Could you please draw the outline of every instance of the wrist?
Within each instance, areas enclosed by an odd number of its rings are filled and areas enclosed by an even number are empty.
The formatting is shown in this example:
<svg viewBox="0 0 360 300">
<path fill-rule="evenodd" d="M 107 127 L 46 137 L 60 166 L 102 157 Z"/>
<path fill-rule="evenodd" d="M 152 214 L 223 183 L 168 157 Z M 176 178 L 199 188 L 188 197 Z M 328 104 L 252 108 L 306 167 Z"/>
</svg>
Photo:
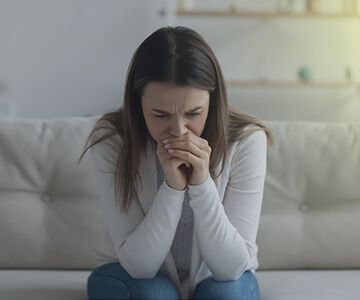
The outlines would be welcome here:
<svg viewBox="0 0 360 300">
<path fill-rule="evenodd" d="M 208 193 L 213 194 L 217 189 L 214 181 L 210 175 L 205 182 L 201 184 L 197 185 L 192 185 L 194 186 L 189 185 L 187 191 L 188 189 L 189 194 L 192 199 L 192 202 L 196 201 L 196 199 L 200 199 L 209 198 L 208 196 L 207 198 Z"/>
<path fill-rule="evenodd" d="M 199 178 L 196 178 L 192 180 L 189 180 L 188 185 L 191 186 L 197 186 L 202 184 L 207 181 L 210 176 L 210 175 L 208 172 L 207 174 Z"/>
<path fill-rule="evenodd" d="M 166 178 L 165 181 L 165 182 L 169 188 L 170 188 L 177 191 L 184 191 L 186 189 L 186 185 L 180 185 L 173 183 L 169 182 Z"/>
</svg>

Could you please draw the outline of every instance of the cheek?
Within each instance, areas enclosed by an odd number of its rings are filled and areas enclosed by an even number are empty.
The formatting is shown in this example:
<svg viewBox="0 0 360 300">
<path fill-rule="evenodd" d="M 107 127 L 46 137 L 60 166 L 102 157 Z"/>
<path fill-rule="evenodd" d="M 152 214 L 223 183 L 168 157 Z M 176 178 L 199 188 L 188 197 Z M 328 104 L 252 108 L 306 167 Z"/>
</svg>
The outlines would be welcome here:
<svg viewBox="0 0 360 300">
<path fill-rule="evenodd" d="M 206 123 L 206 117 L 204 118 L 200 118 L 191 124 L 191 129 L 195 135 L 200 136 L 201 136 L 202 133 Z"/>
<path fill-rule="evenodd" d="M 150 134 L 157 142 L 163 138 L 164 125 L 160 124 L 158 121 L 151 118 L 147 120 L 146 121 L 147 127 Z"/>
</svg>

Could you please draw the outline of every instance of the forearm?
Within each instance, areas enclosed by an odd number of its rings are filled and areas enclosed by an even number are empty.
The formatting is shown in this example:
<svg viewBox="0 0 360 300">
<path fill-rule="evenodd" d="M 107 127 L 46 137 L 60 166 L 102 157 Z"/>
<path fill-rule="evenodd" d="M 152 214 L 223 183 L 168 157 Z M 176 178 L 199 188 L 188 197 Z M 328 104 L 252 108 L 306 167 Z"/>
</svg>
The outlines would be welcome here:
<svg viewBox="0 0 360 300">
<path fill-rule="evenodd" d="M 184 192 L 180 192 L 169 188 L 166 184 L 162 184 L 147 215 L 144 218 L 135 231 L 130 234 L 120 248 L 118 253 L 121 265 L 127 270 L 129 274 L 135 278 L 153 278 L 157 273 L 162 264 L 169 252 L 181 214 L 182 205 L 184 197 Z"/>
<path fill-rule="evenodd" d="M 212 179 L 209 177 L 207 181 L 202 185 L 189 187 L 190 203 L 194 213 L 194 224 L 202 257 L 214 276 L 214 279 L 221 281 L 230 280 L 235 280 L 245 271 L 250 258 L 244 239 L 240 235 L 235 227 L 231 223 L 225 213 L 223 206 L 220 201 L 217 189 Z"/>
</svg>

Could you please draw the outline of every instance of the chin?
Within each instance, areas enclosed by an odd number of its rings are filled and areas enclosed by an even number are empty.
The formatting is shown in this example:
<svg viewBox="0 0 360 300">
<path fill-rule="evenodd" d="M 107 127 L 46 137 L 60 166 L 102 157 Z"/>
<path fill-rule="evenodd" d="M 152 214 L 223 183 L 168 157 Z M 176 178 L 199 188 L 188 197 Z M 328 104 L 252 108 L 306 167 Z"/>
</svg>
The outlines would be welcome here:
<svg viewBox="0 0 360 300">
<path fill-rule="evenodd" d="M 152 140 L 157 144 L 159 144 L 163 139 L 157 137 L 151 136 Z"/>
</svg>

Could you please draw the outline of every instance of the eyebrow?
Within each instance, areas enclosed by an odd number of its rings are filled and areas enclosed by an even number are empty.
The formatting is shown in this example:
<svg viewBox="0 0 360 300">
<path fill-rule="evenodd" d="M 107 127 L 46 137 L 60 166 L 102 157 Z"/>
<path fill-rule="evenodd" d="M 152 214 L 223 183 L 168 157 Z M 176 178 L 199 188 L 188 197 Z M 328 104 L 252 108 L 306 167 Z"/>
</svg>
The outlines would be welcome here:
<svg viewBox="0 0 360 300">
<path fill-rule="evenodd" d="M 199 106 L 197 107 L 196 107 L 188 111 L 185 112 L 187 113 L 194 113 L 201 109 L 202 107 L 203 106 Z M 169 114 L 169 113 L 163 110 L 157 109 L 152 108 L 152 111 L 162 114 Z"/>
</svg>

